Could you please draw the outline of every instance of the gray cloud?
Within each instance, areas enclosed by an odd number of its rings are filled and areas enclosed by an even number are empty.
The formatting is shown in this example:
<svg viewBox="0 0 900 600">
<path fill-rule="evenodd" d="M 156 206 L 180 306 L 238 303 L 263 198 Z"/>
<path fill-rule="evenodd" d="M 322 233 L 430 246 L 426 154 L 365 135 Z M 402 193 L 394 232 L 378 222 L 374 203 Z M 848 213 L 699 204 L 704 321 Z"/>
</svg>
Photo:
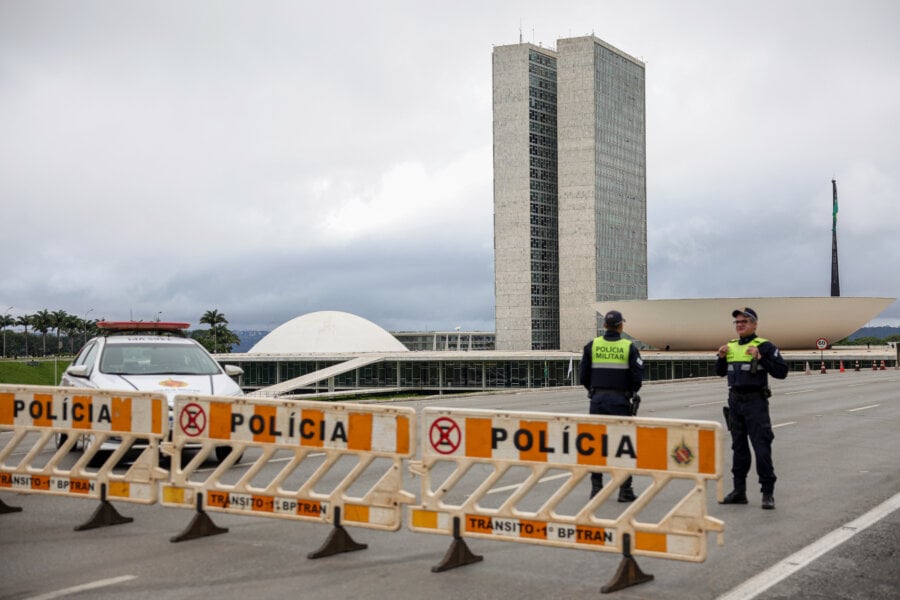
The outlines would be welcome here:
<svg viewBox="0 0 900 600">
<path fill-rule="evenodd" d="M 391 4 L 300 2 L 36 2 L 0 3 L 0 196 L 2 203 L 0 298 L 18 314 L 47 308 L 111 318 L 169 318 L 196 321 L 205 309 L 219 308 L 235 326 L 267 328 L 310 310 L 347 310 L 391 329 L 493 329 L 490 47 L 523 39 L 551 47 L 558 38 L 592 33 L 647 62 L 649 294 L 655 298 L 752 295 L 827 295 L 830 291 L 831 177 L 837 178 L 841 202 L 838 225 L 843 295 L 900 296 L 896 234 L 900 180 L 900 137 L 893 131 L 900 112 L 900 8 L 890 1 L 760 3 L 722 6 L 701 2 L 525 2 L 511 8 L 464 1 L 445 6 L 403 1 Z M 900 302 L 880 316 L 900 324 Z"/>
</svg>

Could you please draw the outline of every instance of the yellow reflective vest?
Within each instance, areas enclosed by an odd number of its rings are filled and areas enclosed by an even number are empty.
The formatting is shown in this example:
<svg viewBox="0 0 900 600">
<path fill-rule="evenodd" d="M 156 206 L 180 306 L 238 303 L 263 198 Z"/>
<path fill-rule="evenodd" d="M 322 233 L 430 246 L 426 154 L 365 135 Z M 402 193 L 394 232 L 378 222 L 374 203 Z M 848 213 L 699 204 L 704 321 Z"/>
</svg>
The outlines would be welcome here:
<svg viewBox="0 0 900 600">
<path fill-rule="evenodd" d="M 607 340 L 603 337 L 599 337 L 594 339 L 592 346 L 591 359 L 593 368 L 629 369 L 629 352 L 632 341 L 627 339 L 611 340 Z"/>
</svg>

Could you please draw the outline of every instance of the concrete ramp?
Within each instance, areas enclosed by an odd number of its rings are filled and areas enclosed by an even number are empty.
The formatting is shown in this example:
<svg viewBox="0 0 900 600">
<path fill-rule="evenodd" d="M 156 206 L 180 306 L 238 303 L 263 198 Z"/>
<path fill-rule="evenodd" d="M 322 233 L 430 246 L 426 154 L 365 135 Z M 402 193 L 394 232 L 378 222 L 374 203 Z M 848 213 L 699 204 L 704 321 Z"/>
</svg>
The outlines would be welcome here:
<svg viewBox="0 0 900 600">
<path fill-rule="evenodd" d="M 254 397 L 275 397 L 287 394 L 294 390 L 312 385 L 380 361 L 384 359 L 384 355 L 379 354 L 358 357 L 342 363 L 335 365 L 263 388 L 248 393 L 247 396 Z"/>
</svg>

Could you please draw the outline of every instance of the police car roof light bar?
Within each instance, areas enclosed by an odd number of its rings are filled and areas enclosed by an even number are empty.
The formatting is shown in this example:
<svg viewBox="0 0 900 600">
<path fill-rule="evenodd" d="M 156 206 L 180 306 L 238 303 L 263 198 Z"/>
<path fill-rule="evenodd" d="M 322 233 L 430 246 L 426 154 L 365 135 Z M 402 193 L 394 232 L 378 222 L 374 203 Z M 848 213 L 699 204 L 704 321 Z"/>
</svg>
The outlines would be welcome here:
<svg viewBox="0 0 900 600">
<path fill-rule="evenodd" d="M 118 322 L 100 321 L 96 323 L 97 328 L 105 335 L 129 333 L 140 333 L 175 334 L 181 336 L 185 336 L 185 330 L 189 329 L 191 323 L 179 322 L 168 322 L 152 321 L 148 322 L 140 321 L 126 321 Z"/>
</svg>

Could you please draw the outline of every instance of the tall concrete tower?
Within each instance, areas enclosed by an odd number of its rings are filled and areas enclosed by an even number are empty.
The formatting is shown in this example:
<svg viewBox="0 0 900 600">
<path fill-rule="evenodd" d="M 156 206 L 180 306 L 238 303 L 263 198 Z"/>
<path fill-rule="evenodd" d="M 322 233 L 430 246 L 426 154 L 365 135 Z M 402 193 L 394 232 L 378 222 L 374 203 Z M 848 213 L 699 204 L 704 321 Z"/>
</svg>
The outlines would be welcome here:
<svg viewBox="0 0 900 600">
<path fill-rule="evenodd" d="M 603 300 L 647 298 L 645 91 L 643 63 L 592 36 L 559 40 L 555 51 L 528 44 L 495 47 L 493 55 L 495 274 L 497 350 L 579 349 L 600 330 L 593 303 Z"/>
</svg>

